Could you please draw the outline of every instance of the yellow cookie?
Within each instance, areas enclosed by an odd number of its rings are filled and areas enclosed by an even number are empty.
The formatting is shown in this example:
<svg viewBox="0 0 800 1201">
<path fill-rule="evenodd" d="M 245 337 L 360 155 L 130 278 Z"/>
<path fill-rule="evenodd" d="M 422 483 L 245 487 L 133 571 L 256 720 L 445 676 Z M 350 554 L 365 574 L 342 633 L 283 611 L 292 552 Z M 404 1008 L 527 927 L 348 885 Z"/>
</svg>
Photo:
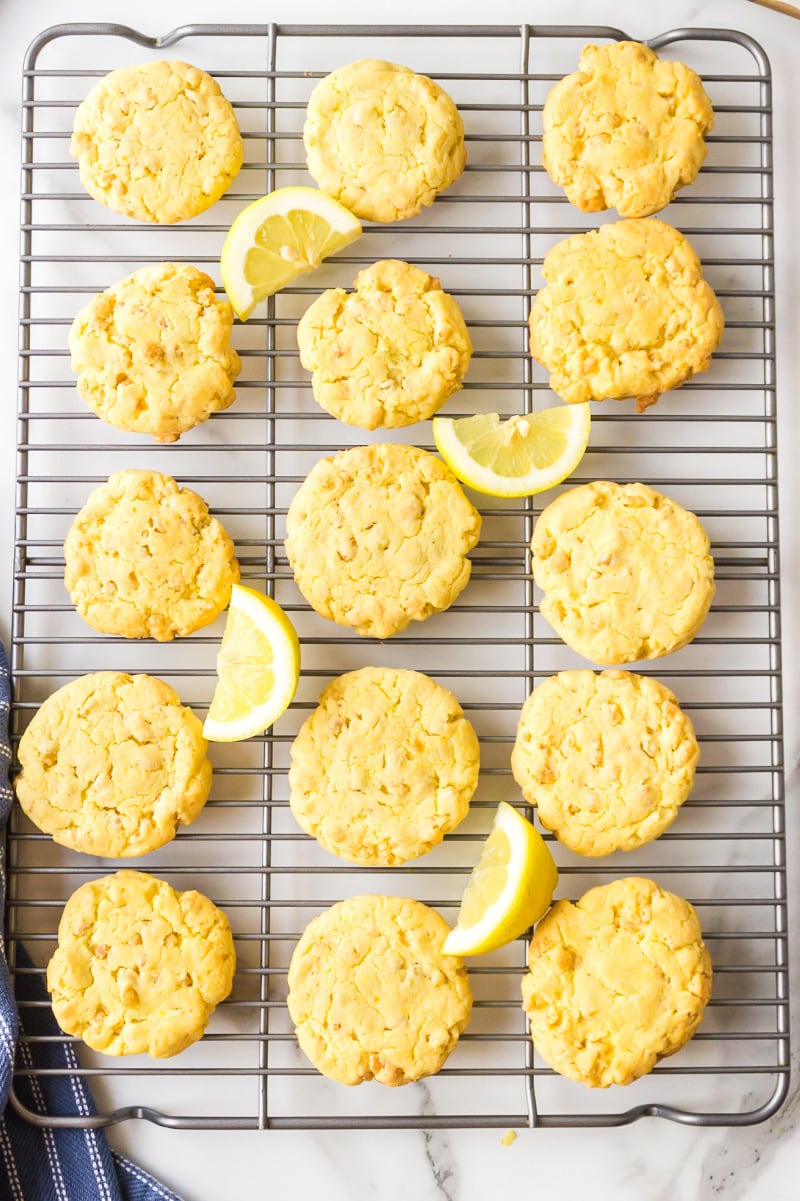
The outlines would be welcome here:
<svg viewBox="0 0 800 1201">
<path fill-rule="evenodd" d="M 457 302 L 440 287 L 439 281 L 413 265 L 393 259 L 376 263 L 357 275 L 353 294 L 339 288 L 326 291 L 308 308 L 297 328 L 301 365 L 313 372 L 312 385 L 315 400 L 334 417 L 364 429 L 401 427 L 429 418 L 460 386 L 469 365 L 472 345 Z"/>
<path fill-rule="evenodd" d="M 650 1071 L 660 1059 L 675 1053 L 689 1040 L 699 1024 L 711 991 L 712 967 L 693 905 L 644 878 L 631 877 L 589 890 L 576 904 L 560 899 L 537 926 L 529 948 L 529 973 L 522 981 L 523 1007 L 528 1014 L 534 1047 L 556 1072 L 594 1088 L 627 1084 Z"/>
<path fill-rule="evenodd" d="M 642 484 L 620 485 L 602 480 L 566 491 L 544 509 L 536 524 L 531 545 L 533 578 L 544 594 L 539 610 L 569 647 L 590 660 L 606 666 L 665 656 L 693 640 L 707 616 L 714 594 L 714 565 L 705 531 L 696 516 L 671 499 Z"/>
<path fill-rule="evenodd" d="M 542 273 L 547 285 L 536 294 L 530 316 L 530 354 L 550 372 L 550 387 L 569 404 L 592 400 L 637 398 L 639 411 L 656 402 L 661 394 L 686 382 L 694 375 L 706 370 L 723 334 L 723 313 L 713 291 L 703 278 L 699 259 L 683 234 L 655 218 L 613 222 L 590 232 L 573 235 L 554 246 L 545 257 Z"/>
<path fill-rule="evenodd" d="M 160 60 L 114 70 L 98 82 L 76 110 L 70 152 L 78 161 L 81 181 L 93 198 L 118 213 L 144 222 L 167 223 L 185 220 L 205 211 L 221 197 L 236 176 L 243 162 L 243 143 L 232 106 L 210 75 L 184 62 Z"/>
<path fill-rule="evenodd" d="M 463 122 L 452 100 L 434 81 L 401 65 L 370 59 L 344 65 L 318 82 L 310 97 L 303 132 L 309 172 L 322 190 L 330 194 L 361 219 L 382 222 L 397 221 L 416 215 L 462 174 L 466 161 Z"/>
<path fill-rule="evenodd" d="M 704 137 L 714 126 L 714 113 L 699 76 L 682 63 L 660 60 L 653 50 L 637 42 L 624 41 L 601 46 L 587 45 L 582 51 L 578 71 L 563 78 L 550 92 L 543 108 L 543 164 L 554 182 L 564 187 L 570 201 L 585 213 L 615 207 L 622 217 L 641 218 L 663 209 L 679 189 L 694 181 L 707 153 Z"/>
<path fill-rule="evenodd" d="M 690 719 L 683 713 L 674 694 L 657 680 L 624 671 L 562 670 L 537 686 L 523 706 L 511 759 L 512 772 L 527 802 L 537 805 L 540 822 L 571 850 L 592 857 L 637 848 L 657 837 L 670 825 L 692 788 L 699 750 Z"/>
<path fill-rule="evenodd" d="M 416 671 L 382 667 L 367 667 L 336 678 L 323 691 L 317 708 L 305 721 L 292 747 L 289 777 L 291 810 L 301 827 L 334 854 L 357 864 L 392 866 L 426 853 L 463 820 L 478 782 L 479 742 L 455 697 L 429 677 Z"/>
<path fill-rule="evenodd" d="M 197 891 L 176 892 L 168 883 L 140 872 L 126 870 L 83 884 L 67 901 L 58 927 L 58 945 L 46 969 L 54 1016 L 64 1032 L 81 1038 L 93 1050 L 116 1056 L 142 1053 L 159 1059 L 179 1053 L 202 1036 L 214 1009 L 230 993 L 235 969 L 235 951 L 228 918 L 207 898 Z"/>
<path fill-rule="evenodd" d="M 211 786 L 212 771 L 200 722 L 172 688 L 154 676 L 99 672 L 85 675 L 57 690 L 41 705 L 19 742 L 18 755 L 21 771 L 14 784 L 21 807 L 39 829 L 52 836 L 57 843 L 88 854 L 116 858 L 144 855 L 173 839 L 180 825 L 194 821 L 205 803 Z"/>
<path fill-rule="evenodd" d="M 450 929 L 438 913 L 413 899 L 363 894 L 338 903 L 312 919 L 295 948 L 288 973 L 288 1006 L 301 1048 L 319 1071 L 342 1084 L 355 1085 L 373 1079 L 388 1086 L 398 1086 L 438 1072 L 453 1049 L 470 1018 L 472 999 L 467 973 L 460 958 L 442 954 L 441 947 Z"/>
<path fill-rule="evenodd" d="M 300 591 L 317 612 L 366 636 L 388 638 L 410 624 L 449 607 L 468 582 L 471 566 L 466 556 L 479 539 L 481 517 L 465 496 L 453 473 L 438 458 L 412 445 L 374 444 L 350 449 L 318 462 L 293 498 L 287 516 L 286 552 Z"/>
<path fill-rule="evenodd" d="M 165 263 L 139 270 L 96 297 L 76 317 L 68 334 L 73 370 L 78 373 L 77 391 L 98 416 L 120 430 L 151 434 L 158 442 L 171 443 L 215 412 L 227 408 L 234 399 L 233 385 L 242 364 L 229 342 L 234 313 L 229 303 L 216 300 L 213 279 L 191 265 Z"/>
<path fill-rule="evenodd" d="M 239 580 L 239 569 L 230 538 L 196 493 L 179 487 L 173 478 L 154 471 L 130 469 L 114 473 L 105 484 L 95 489 L 74 520 L 65 541 L 65 585 L 81 617 L 98 632 L 130 638 L 154 638 L 161 642 L 189 634 L 213 621 L 229 602 L 232 585 Z"/>
</svg>

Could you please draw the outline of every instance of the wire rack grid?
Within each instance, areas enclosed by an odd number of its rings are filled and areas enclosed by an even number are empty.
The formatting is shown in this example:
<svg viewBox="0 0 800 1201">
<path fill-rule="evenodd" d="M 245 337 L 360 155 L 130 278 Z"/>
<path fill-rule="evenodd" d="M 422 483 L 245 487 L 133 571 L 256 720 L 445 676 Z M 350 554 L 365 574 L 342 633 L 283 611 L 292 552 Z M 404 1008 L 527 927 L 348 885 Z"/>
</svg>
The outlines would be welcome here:
<svg viewBox="0 0 800 1201">
<path fill-rule="evenodd" d="M 313 913 L 345 896 L 374 891 L 414 895 L 451 917 L 499 798 L 522 804 L 508 770 L 519 707 L 536 681 L 561 668 L 582 665 L 540 618 L 526 554 L 535 518 L 552 493 L 531 502 L 479 501 L 485 521 L 469 587 L 449 610 L 382 644 L 358 638 L 321 620 L 301 601 L 282 548 L 287 502 L 316 459 L 365 437 L 320 413 L 299 365 L 293 327 L 312 297 L 329 285 L 349 286 L 357 270 L 380 257 L 406 258 L 437 274 L 463 308 L 476 348 L 468 380 L 446 412 L 529 410 L 556 402 L 527 349 L 527 317 L 545 251 L 562 237 L 611 217 L 584 218 L 550 183 L 541 165 L 541 107 L 552 82 L 574 68 L 582 42 L 624 38 L 619 29 L 563 27 L 407 27 L 187 26 L 155 39 L 115 25 L 64 25 L 42 33 L 28 52 L 23 87 L 21 352 L 12 664 L 15 681 L 14 739 L 52 689 L 90 669 L 148 670 L 170 681 L 201 714 L 211 695 L 221 623 L 168 646 L 101 637 L 80 623 L 63 589 L 62 538 L 90 489 L 121 466 L 155 466 L 201 492 L 235 539 L 245 579 L 267 589 L 289 611 L 302 637 L 303 672 L 296 702 L 265 738 L 213 750 L 214 788 L 205 812 L 169 846 L 135 864 L 183 887 L 197 886 L 227 911 L 235 933 L 239 966 L 232 996 L 216 1013 L 205 1038 L 173 1061 L 113 1060 L 73 1047 L 99 1101 L 96 1118 L 25 1112 L 41 1125 L 101 1125 L 136 1116 L 175 1127 L 263 1128 L 619 1125 L 649 1114 L 695 1124 L 751 1124 L 772 1114 L 786 1095 L 789 1061 L 781 717 L 770 71 L 762 50 L 741 33 L 678 29 L 649 43 L 701 70 L 718 116 L 702 175 L 661 215 L 688 233 L 726 310 L 726 333 L 710 370 L 640 418 L 629 402 L 596 406 L 590 449 L 572 484 L 599 478 L 646 481 L 697 512 L 710 533 L 719 584 L 712 614 L 691 646 L 642 668 L 674 688 L 694 721 L 703 753 L 694 791 L 671 830 L 642 851 L 587 862 L 554 843 L 564 897 L 627 873 L 650 875 L 697 905 L 715 965 L 714 993 L 701 1029 L 685 1050 L 625 1090 L 589 1091 L 552 1074 L 532 1048 L 518 1000 L 525 941 L 469 965 L 476 1001 L 472 1023 L 438 1076 L 404 1089 L 342 1089 L 319 1076 L 298 1051 L 286 1008 L 286 969 L 294 942 Z M 314 80 L 346 61 L 369 56 L 403 61 L 443 82 L 464 114 L 470 162 L 462 179 L 417 219 L 376 227 L 302 286 L 287 288 L 233 335 L 244 365 L 235 405 L 169 448 L 112 430 L 85 409 L 75 392 L 66 347 L 67 326 L 89 297 L 142 264 L 165 259 L 194 262 L 216 276 L 222 237 L 242 204 L 281 184 L 306 183 L 300 127 Z M 367 870 L 334 860 L 298 831 L 288 811 L 286 773 L 290 742 L 328 678 L 369 663 L 417 667 L 454 689 L 482 740 L 482 776 L 470 816 L 440 848 L 403 869 Z M 162 228 L 121 220 L 85 195 L 67 148 L 74 109 L 94 81 L 109 69 L 169 50 L 212 72 L 235 105 L 246 143 L 245 166 L 226 198 L 194 221 Z M 119 865 L 69 853 L 38 832 L 16 811 L 9 830 L 8 950 L 13 971 L 43 973 L 63 903 L 76 885 Z M 24 1045 L 17 1073 L 36 1075 L 33 1036 Z M 397 436 L 430 448 L 430 426 L 420 425 Z M 17 961 L 21 942 L 33 958 L 32 969 Z"/>
</svg>

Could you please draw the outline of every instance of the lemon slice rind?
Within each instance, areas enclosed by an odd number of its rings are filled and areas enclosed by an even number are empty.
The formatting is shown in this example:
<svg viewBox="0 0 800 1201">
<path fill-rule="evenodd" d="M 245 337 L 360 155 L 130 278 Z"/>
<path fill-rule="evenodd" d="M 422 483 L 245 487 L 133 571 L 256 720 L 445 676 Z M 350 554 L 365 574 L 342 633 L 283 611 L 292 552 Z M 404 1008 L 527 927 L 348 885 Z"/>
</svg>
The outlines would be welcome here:
<svg viewBox="0 0 800 1201">
<path fill-rule="evenodd" d="M 261 733 L 278 719 L 292 701 L 297 686 L 300 666 L 300 650 L 297 635 L 287 616 L 274 600 L 252 589 L 237 584 L 233 587 L 225 633 L 217 659 L 218 684 L 203 728 L 204 738 L 215 743 L 239 741 Z M 260 667 L 273 678 L 270 691 L 258 702 L 239 693 L 239 709 L 233 717 L 219 715 L 230 711 L 232 697 L 237 700 L 236 690 L 228 686 L 229 677 L 246 670 L 252 661 L 255 675 Z M 246 648 L 246 624 L 249 620 L 254 631 L 250 656 L 245 653 L 235 661 L 230 658 L 231 629 L 235 631 L 237 645 L 241 645 L 241 633 L 244 626 Z M 262 639 L 266 639 L 271 655 L 270 661 L 259 661 L 259 648 Z"/>
<path fill-rule="evenodd" d="M 535 413 L 515 416 L 502 420 L 497 413 L 481 414 L 459 419 L 435 417 L 432 424 L 434 439 L 439 453 L 460 481 L 480 493 L 505 498 L 517 498 L 536 494 L 556 485 L 572 474 L 580 462 L 588 444 L 591 419 L 590 406 L 587 402 L 574 405 L 561 405 Z"/>
<path fill-rule="evenodd" d="M 251 203 L 238 214 L 226 236 L 221 255 L 221 270 L 223 286 L 238 317 L 244 322 L 260 301 L 278 291 L 300 275 L 316 268 L 323 259 L 352 243 L 362 232 L 361 224 L 353 214 L 336 200 L 315 188 L 297 186 L 278 189 Z"/>
<path fill-rule="evenodd" d="M 536 829 L 511 805 L 500 802 L 491 834 L 483 846 L 481 858 L 467 884 L 457 924 L 447 937 L 442 948 L 444 954 L 463 956 L 479 954 L 502 947 L 518 937 L 544 914 L 549 907 L 558 879 L 558 872 L 551 853 Z M 491 851 L 486 850 L 498 830 L 507 838 L 510 852 L 507 862 L 505 885 L 493 901 L 486 906 L 479 920 L 469 925 L 461 924 L 471 888 L 475 889 L 476 883 Z"/>
</svg>

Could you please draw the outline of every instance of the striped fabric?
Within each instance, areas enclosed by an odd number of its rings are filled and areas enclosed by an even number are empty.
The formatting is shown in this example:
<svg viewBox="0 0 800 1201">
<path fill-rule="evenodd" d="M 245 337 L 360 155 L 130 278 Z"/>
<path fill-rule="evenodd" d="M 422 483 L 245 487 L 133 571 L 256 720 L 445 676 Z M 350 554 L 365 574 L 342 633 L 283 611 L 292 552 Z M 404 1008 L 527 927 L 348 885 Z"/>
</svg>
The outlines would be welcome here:
<svg viewBox="0 0 800 1201">
<path fill-rule="evenodd" d="M 0 1201 L 179 1201 L 176 1195 L 126 1159 L 111 1151 L 102 1130 L 62 1129 L 35 1126 L 20 1117 L 8 1101 L 16 1052 L 18 1075 L 14 1090 L 18 1099 L 29 1111 L 50 1115 L 91 1115 L 96 1111 L 84 1079 L 77 1075 L 40 1076 L 39 1069 L 78 1067 L 73 1045 L 60 1040 L 16 1043 L 20 1025 L 16 1002 L 48 1000 L 39 974 L 17 974 L 14 995 L 2 945 L 0 941 L 0 1170 Z M 13 798 L 8 771 L 12 759 L 7 730 L 11 691 L 6 652 L 0 643 L 0 832 L 8 819 Z M 32 1037 L 60 1034 L 49 1006 L 23 1007 L 25 1035 Z M 5 849 L 0 845 L 0 912 L 5 903 Z M 18 947 L 18 967 L 31 965 L 22 947 Z"/>
</svg>

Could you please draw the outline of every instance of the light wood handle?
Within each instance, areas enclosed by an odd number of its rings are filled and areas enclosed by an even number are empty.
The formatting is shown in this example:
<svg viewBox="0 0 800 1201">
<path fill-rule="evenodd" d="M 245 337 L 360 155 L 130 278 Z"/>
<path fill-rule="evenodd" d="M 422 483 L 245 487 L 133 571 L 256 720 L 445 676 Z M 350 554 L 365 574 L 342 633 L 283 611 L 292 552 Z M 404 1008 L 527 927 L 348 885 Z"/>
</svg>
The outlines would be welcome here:
<svg viewBox="0 0 800 1201">
<path fill-rule="evenodd" d="M 787 15 L 796 19 L 800 19 L 800 9 L 795 5 L 784 0 L 751 0 L 751 2 L 780 13 Z"/>
</svg>

